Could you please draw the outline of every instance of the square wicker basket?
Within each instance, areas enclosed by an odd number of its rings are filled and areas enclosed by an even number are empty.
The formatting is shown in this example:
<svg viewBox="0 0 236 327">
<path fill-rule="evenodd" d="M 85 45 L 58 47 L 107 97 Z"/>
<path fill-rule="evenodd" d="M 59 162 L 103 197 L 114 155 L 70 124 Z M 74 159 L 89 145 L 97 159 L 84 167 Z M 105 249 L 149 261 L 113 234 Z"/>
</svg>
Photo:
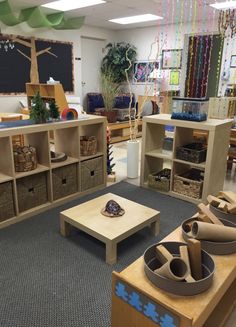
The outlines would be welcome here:
<svg viewBox="0 0 236 327">
<path fill-rule="evenodd" d="M 47 173 L 43 172 L 43 173 L 36 174 L 17 179 L 17 185 L 18 201 L 19 211 L 22 212 L 41 205 L 47 203 L 48 201 L 47 177 Z"/>
<path fill-rule="evenodd" d="M 83 136 L 81 137 L 80 138 L 80 152 L 81 156 L 85 156 L 94 155 L 97 153 L 97 140 L 95 136 Z"/>
<path fill-rule="evenodd" d="M 174 177 L 173 187 L 173 191 L 192 198 L 200 199 L 202 195 L 203 179 L 204 179 L 203 172 L 200 170 L 193 168 L 180 175 L 175 174 Z"/>
<path fill-rule="evenodd" d="M 103 176 L 104 172 L 103 167 L 103 157 L 100 157 L 92 159 L 81 162 L 81 191 L 85 191 L 86 190 L 100 185 L 103 184 L 104 180 Z"/>
<path fill-rule="evenodd" d="M 168 192 L 170 188 L 170 180 L 171 170 L 167 168 L 164 168 L 164 169 L 156 173 L 149 174 L 148 177 L 148 184 L 150 187 L 158 189 L 158 190 Z"/>
<path fill-rule="evenodd" d="M 0 184 L 0 221 L 3 221 L 15 216 L 15 210 L 13 196 L 13 191 L 12 182 L 6 182 Z"/>
<path fill-rule="evenodd" d="M 66 196 L 77 192 L 78 190 L 78 183 L 77 164 L 71 164 L 62 167 L 56 168 L 52 170 L 53 191 L 53 199 L 55 200 Z"/>
</svg>

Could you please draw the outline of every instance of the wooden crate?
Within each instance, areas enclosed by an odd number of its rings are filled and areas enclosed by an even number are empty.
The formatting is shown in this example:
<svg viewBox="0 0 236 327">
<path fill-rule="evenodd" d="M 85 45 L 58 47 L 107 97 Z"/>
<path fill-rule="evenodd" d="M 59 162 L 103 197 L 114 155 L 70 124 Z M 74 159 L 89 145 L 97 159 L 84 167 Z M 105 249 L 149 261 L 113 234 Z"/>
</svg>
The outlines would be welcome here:
<svg viewBox="0 0 236 327">
<path fill-rule="evenodd" d="M 8 182 L 7 182 L 0 184 L 0 221 L 3 221 L 15 216 L 15 210 L 13 196 L 13 191 L 12 182 L 10 181 Z"/>
<path fill-rule="evenodd" d="M 18 179 L 16 180 L 17 190 L 18 200 L 19 212 L 22 212 L 41 205 L 47 203 L 48 201 L 47 176 L 45 172 L 37 174 L 33 175 L 32 175 Z"/>
<path fill-rule="evenodd" d="M 53 192 L 53 199 L 56 200 L 60 198 L 64 197 L 77 192 L 78 190 L 78 184 L 77 163 L 65 166 L 53 169 L 52 172 Z"/>
<path fill-rule="evenodd" d="M 81 191 L 84 191 L 91 188 L 101 185 L 103 182 L 103 157 L 100 157 L 92 159 L 81 162 Z"/>
</svg>

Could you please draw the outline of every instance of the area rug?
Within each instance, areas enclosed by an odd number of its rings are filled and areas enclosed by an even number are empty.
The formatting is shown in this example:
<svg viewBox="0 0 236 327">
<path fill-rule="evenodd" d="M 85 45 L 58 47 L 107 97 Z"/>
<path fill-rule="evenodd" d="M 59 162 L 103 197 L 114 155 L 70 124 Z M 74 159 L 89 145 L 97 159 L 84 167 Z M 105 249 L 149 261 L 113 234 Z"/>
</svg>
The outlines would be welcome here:
<svg viewBox="0 0 236 327">
<path fill-rule="evenodd" d="M 196 205 L 167 196 L 152 190 L 138 187 L 126 182 L 120 182 L 104 189 L 38 215 L 4 229 L 0 230 L 0 327 L 110 327 L 111 303 L 111 275 L 113 270 L 120 272 L 135 260 L 141 256 L 147 247 L 159 241 L 177 227 L 184 220 L 196 212 Z M 61 211 L 103 194 L 107 192 L 111 192 L 160 211 L 160 234 L 156 237 L 151 235 L 149 228 L 146 228 L 118 244 L 118 263 L 112 266 L 105 264 L 105 245 L 99 241 L 73 228 L 71 237 L 65 238 L 59 234 L 59 215 Z"/>
</svg>

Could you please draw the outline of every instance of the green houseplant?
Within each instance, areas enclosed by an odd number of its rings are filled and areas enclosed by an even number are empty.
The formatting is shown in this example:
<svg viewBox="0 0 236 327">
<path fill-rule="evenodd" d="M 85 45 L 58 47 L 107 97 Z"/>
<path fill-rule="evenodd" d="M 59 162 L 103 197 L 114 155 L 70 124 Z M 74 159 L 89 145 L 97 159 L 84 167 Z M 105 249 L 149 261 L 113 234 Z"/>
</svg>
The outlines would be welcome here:
<svg viewBox="0 0 236 327">
<path fill-rule="evenodd" d="M 115 44 L 110 43 L 106 45 L 105 50 L 106 48 L 107 52 L 103 59 L 102 58 L 101 69 L 102 73 L 107 71 L 109 69 L 113 74 L 114 78 L 114 82 L 119 83 L 126 82 L 126 76 L 125 69 L 129 68 L 127 72 L 128 74 L 129 79 L 130 79 L 132 75 L 132 65 L 133 65 L 137 55 L 137 51 L 136 47 L 128 43 L 124 42 L 121 42 L 117 43 L 113 43 Z M 131 66 L 129 67 L 129 61 L 127 60 L 126 55 L 127 50 L 129 50 L 129 59 L 131 63 Z"/>
<path fill-rule="evenodd" d="M 108 122 L 116 122 L 117 112 L 114 108 L 115 98 L 118 95 L 120 88 L 119 84 L 114 80 L 114 75 L 112 71 L 109 68 L 101 72 L 101 92 L 104 104 L 104 106 L 105 110 L 101 112 L 101 114 L 107 116 Z"/>
</svg>

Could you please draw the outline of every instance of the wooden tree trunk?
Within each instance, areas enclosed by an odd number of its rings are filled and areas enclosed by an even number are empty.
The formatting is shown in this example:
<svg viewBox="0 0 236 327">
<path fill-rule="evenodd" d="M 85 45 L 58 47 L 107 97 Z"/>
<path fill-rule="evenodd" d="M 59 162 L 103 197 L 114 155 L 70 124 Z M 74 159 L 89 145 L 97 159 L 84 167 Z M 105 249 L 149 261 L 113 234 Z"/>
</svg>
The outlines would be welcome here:
<svg viewBox="0 0 236 327">
<path fill-rule="evenodd" d="M 36 49 L 35 38 L 33 37 L 31 37 L 31 62 L 30 79 L 31 83 L 35 83 L 38 84 L 39 82 L 38 65 L 37 60 Z"/>
</svg>

